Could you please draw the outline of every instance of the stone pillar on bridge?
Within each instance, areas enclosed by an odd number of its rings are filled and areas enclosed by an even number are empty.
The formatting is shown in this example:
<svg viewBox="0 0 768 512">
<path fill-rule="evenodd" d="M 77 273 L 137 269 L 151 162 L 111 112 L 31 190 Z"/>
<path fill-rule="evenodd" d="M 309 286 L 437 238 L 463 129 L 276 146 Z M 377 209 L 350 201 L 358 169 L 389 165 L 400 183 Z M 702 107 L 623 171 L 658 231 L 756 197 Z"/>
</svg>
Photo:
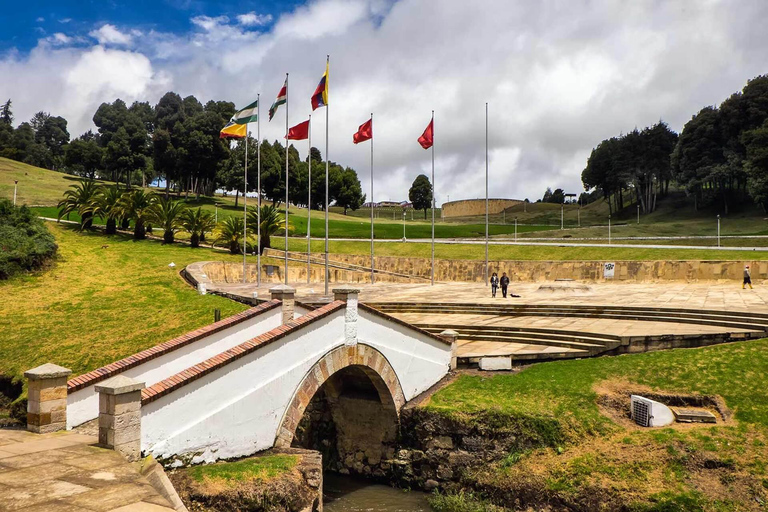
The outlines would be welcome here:
<svg viewBox="0 0 768 512">
<path fill-rule="evenodd" d="M 71 370 L 51 363 L 47 363 L 25 372 L 24 375 L 28 382 L 27 423 L 27 429 L 32 432 L 39 433 L 48 433 L 66 429 L 67 397 L 67 377 L 71 374 Z"/>
<path fill-rule="evenodd" d="M 451 356 L 450 369 L 454 371 L 457 367 L 457 342 L 459 333 L 453 330 L 449 329 L 441 332 L 440 335 L 441 337 L 451 344 Z"/>
<path fill-rule="evenodd" d="M 274 287 L 270 288 L 271 300 L 280 300 L 282 303 L 282 325 L 294 319 L 295 307 L 295 288 L 289 286 L 284 284 L 281 284 Z"/>
<path fill-rule="evenodd" d="M 99 395 L 99 445 L 119 452 L 132 462 L 141 459 L 141 391 L 146 384 L 122 375 L 118 375 L 107 380 L 94 388 Z"/>
<path fill-rule="evenodd" d="M 346 302 L 345 319 L 345 346 L 357 346 L 358 338 L 357 322 L 358 318 L 358 297 L 360 289 L 352 287 L 344 286 L 333 289 L 334 296 L 334 300 L 338 300 Z"/>
</svg>

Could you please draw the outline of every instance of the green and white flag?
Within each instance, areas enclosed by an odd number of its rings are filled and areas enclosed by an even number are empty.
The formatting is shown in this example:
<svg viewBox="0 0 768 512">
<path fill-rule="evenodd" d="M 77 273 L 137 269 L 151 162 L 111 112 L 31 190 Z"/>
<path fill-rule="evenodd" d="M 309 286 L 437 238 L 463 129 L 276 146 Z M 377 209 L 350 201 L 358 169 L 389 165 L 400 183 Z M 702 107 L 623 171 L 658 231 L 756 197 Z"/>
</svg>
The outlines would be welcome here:
<svg viewBox="0 0 768 512">
<path fill-rule="evenodd" d="M 258 111 L 258 100 L 253 102 L 234 114 L 231 121 L 237 124 L 247 124 L 253 122 L 257 122 L 258 120 L 257 109 Z"/>
</svg>

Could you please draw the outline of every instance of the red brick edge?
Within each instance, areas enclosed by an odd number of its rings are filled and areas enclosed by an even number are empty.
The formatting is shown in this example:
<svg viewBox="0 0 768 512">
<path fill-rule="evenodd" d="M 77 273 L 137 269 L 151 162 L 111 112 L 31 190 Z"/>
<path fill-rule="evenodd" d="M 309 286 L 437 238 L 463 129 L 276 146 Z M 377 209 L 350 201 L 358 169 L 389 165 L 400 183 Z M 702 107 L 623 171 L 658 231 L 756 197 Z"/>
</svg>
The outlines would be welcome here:
<svg viewBox="0 0 768 512">
<path fill-rule="evenodd" d="M 281 302 L 277 300 L 271 300 L 242 312 L 190 332 L 183 335 L 117 361 L 69 380 L 67 384 L 68 393 L 72 393 L 81 389 L 109 378 L 116 374 L 183 347 L 200 339 L 228 328 L 271 310 L 281 306 Z"/>
<path fill-rule="evenodd" d="M 434 334 L 412 324 L 383 312 L 372 306 L 363 303 L 359 303 L 358 308 L 393 322 L 399 324 L 424 335 L 441 342 L 447 345 L 451 345 L 451 342 L 438 335 Z"/>
<path fill-rule="evenodd" d="M 145 405 L 214 371 L 257 350 L 331 314 L 346 307 L 346 301 L 334 301 L 276 328 L 217 355 L 142 390 L 142 405 Z"/>
</svg>

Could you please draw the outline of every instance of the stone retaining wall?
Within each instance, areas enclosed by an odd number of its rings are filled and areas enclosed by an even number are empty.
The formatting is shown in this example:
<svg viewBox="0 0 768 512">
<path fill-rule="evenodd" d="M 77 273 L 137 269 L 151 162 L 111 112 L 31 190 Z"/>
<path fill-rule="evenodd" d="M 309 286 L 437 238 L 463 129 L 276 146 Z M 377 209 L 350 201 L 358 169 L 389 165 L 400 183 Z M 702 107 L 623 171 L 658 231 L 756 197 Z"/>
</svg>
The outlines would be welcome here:
<svg viewBox="0 0 768 512">
<path fill-rule="evenodd" d="M 489 262 L 490 272 L 507 272 L 513 282 L 542 282 L 564 279 L 592 282 L 652 282 L 675 281 L 689 282 L 706 281 L 742 281 L 744 265 L 750 265 L 753 281 L 768 279 L 768 261 L 612 261 L 615 265 L 614 278 L 604 278 L 602 261 L 554 261 L 498 260 Z M 375 256 L 375 266 L 378 271 L 375 278 L 380 282 L 423 283 L 430 278 L 430 260 L 426 258 Z M 482 282 L 484 278 L 484 262 L 469 260 L 435 260 L 435 277 L 437 281 L 460 282 Z M 357 267 L 361 270 L 330 269 L 330 282 L 365 283 L 370 282 L 370 256 L 358 255 L 332 254 L 331 264 Z M 205 262 L 200 267 L 212 283 L 233 283 L 242 282 L 242 264 L 230 262 Z M 292 263 L 289 267 L 289 282 L 307 282 L 307 265 Z M 270 275 L 265 264 L 262 269 L 262 281 L 278 283 L 283 282 L 283 266 L 272 266 Z M 323 283 L 323 267 L 321 258 L 313 258 L 310 280 L 315 283 Z M 250 263 L 247 267 L 247 282 L 256 282 L 256 266 Z M 289 257 L 301 260 L 307 257 L 301 253 L 289 253 Z M 278 251 L 271 251 L 270 256 L 276 256 Z"/>
<path fill-rule="evenodd" d="M 768 279 L 768 261 L 707 261 L 691 260 L 681 261 L 667 260 L 647 261 L 544 261 L 522 260 L 491 260 L 489 264 L 490 272 L 507 273 L 512 281 L 533 282 L 552 281 L 556 279 L 572 279 L 582 281 L 616 281 L 639 282 L 678 281 L 690 282 L 726 280 L 731 281 L 741 281 L 745 264 L 750 266 L 753 281 Z M 468 260 L 440 260 L 435 261 L 435 278 L 439 281 L 482 282 L 484 278 L 484 261 Z M 375 256 L 375 269 L 398 274 L 409 275 L 429 279 L 431 266 L 430 258 Z M 370 256 L 362 255 L 332 254 L 330 261 L 365 268 L 370 267 Z M 614 278 L 603 278 L 603 265 L 607 262 L 615 263 Z M 357 272 L 363 276 L 351 282 L 366 282 L 371 278 L 368 272 Z M 395 280 L 390 276 L 377 273 L 377 279 L 384 281 Z M 289 253 L 289 257 L 300 259 L 307 257 L 301 253 Z M 318 276 L 322 278 L 322 266 Z"/>
</svg>

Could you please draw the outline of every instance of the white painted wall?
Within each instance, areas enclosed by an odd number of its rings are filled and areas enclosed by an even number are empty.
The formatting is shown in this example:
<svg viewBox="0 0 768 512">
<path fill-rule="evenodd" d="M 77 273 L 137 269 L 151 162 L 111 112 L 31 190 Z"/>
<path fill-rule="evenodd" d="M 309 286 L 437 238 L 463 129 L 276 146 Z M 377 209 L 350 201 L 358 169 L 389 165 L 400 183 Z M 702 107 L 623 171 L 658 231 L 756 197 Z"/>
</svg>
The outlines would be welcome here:
<svg viewBox="0 0 768 512">
<path fill-rule="evenodd" d="M 200 453 L 193 461 L 199 462 L 247 455 L 272 447 L 285 410 L 289 407 L 294 394 L 309 371 L 327 352 L 345 344 L 345 310 L 340 310 L 248 355 L 142 407 L 142 450 L 158 458 L 181 454 Z M 359 341 L 374 347 L 386 356 L 400 380 L 406 399 L 411 399 L 440 380 L 449 370 L 451 355 L 450 346 L 399 324 L 360 310 L 358 321 Z"/>
<path fill-rule="evenodd" d="M 406 400 L 410 400 L 436 383 L 449 371 L 451 358 L 451 346 L 429 336 L 397 323 L 360 309 L 358 321 L 358 342 L 373 346 L 385 356 L 397 373 Z"/>
<path fill-rule="evenodd" d="M 272 447 L 284 412 L 305 376 L 323 355 L 343 343 L 344 310 L 342 309 L 241 358 L 142 407 L 142 451 L 153 454 L 156 458 L 193 452 L 207 452 L 203 460 L 212 460 L 246 455 Z"/>
<path fill-rule="evenodd" d="M 257 336 L 277 327 L 281 324 L 281 308 L 277 307 L 177 349 L 120 373 L 121 374 L 145 383 L 148 387 L 156 383 Z M 70 429 L 87 421 L 97 418 L 99 413 L 98 395 L 95 391 L 96 383 L 68 395 L 67 400 L 67 428 Z"/>
</svg>

